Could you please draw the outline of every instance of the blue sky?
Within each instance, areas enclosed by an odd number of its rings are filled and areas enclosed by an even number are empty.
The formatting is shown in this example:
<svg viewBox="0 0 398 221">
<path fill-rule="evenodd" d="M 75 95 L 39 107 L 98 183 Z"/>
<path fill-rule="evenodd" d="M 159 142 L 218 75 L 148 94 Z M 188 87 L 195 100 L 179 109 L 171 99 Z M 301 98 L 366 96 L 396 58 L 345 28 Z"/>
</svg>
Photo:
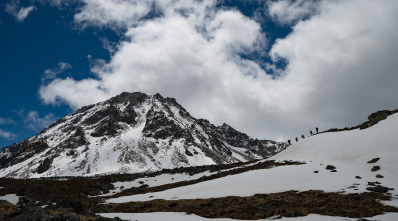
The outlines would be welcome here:
<svg viewBox="0 0 398 221">
<path fill-rule="evenodd" d="M 92 54 L 100 58 L 109 59 L 109 54 L 98 37 L 110 35 L 110 38 L 115 38 L 113 33 L 104 31 L 98 34 L 88 30 L 84 31 L 74 28 L 73 21 L 73 13 L 47 5 L 43 6 L 38 4 L 36 9 L 32 12 L 22 21 L 18 21 L 17 18 L 5 11 L 6 4 L 4 0 L 0 5 L 0 65 L 1 69 L 0 82 L 0 98 L 2 105 L 0 112 L 0 128 L 4 134 L 0 138 L 0 147 L 6 146 L 34 135 L 56 120 L 73 111 L 66 105 L 44 105 L 40 98 L 38 91 L 42 83 L 44 71 L 58 67 L 59 62 L 67 62 L 73 67 L 62 74 L 71 75 L 77 79 L 86 77 L 90 71 L 90 61 L 87 56 Z"/>
<path fill-rule="evenodd" d="M 365 121 L 368 114 L 376 110 L 398 108 L 397 38 L 398 3 L 392 0 L 370 1 L 354 0 L 342 1 L 285 0 L 273 1 L 255 0 L 225 1 L 205 0 L 201 1 L 189 0 L 164 1 L 156 0 L 96 0 L 28 0 L 5 0 L 0 3 L 0 148 L 35 135 L 50 124 L 80 107 L 107 99 L 124 91 L 141 91 L 149 94 L 160 93 L 165 96 L 174 97 L 195 117 L 208 119 L 218 126 L 224 122 L 254 137 L 281 140 L 305 134 L 316 126 L 325 129 L 348 126 Z"/>
</svg>

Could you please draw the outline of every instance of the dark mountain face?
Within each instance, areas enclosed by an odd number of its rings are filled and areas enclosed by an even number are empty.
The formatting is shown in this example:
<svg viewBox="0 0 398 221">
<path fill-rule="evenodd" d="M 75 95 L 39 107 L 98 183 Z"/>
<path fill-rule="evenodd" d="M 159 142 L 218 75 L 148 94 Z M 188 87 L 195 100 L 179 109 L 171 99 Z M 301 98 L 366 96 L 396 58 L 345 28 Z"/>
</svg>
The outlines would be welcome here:
<svg viewBox="0 0 398 221">
<path fill-rule="evenodd" d="M 34 137 L 0 150 L 0 176 L 24 178 L 31 177 L 60 176 L 88 176 L 101 174 L 124 173 L 132 173 L 191 166 L 232 163 L 266 158 L 275 154 L 286 148 L 286 144 L 267 140 L 261 140 L 253 139 L 225 124 L 218 127 L 203 119 L 195 119 L 180 105 L 172 98 L 164 98 L 159 94 L 151 96 L 141 93 L 124 93 L 100 103 L 83 107 L 59 120 Z"/>
</svg>

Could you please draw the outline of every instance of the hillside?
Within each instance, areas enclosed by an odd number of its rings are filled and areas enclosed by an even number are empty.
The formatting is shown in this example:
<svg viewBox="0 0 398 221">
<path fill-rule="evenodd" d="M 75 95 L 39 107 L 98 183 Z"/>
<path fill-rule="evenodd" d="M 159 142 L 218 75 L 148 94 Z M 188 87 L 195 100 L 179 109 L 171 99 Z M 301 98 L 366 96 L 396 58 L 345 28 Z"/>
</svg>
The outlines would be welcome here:
<svg viewBox="0 0 398 221">
<path fill-rule="evenodd" d="M 348 131 L 324 133 L 309 137 L 294 144 L 278 154 L 270 158 L 270 160 L 283 161 L 294 161 L 305 162 L 305 164 L 285 166 L 262 170 L 255 170 L 210 181 L 154 193 L 120 197 L 107 200 L 108 203 L 121 203 L 161 199 L 172 200 L 179 199 L 216 198 L 233 196 L 246 197 L 261 194 L 279 193 L 293 190 L 298 192 L 317 190 L 332 193 L 338 193 L 346 195 L 374 192 L 386 193 L 393 201 L 384 201 L 386 205 L 398 206 L 398 163 L 395 159 L 398 159 L 398 138 L 395 134 L 398 130 L 398 114 L 395 114 L 373 126 L 362 130 L 358 129 Z M 398 220 L 398 215 L 396 212 L 393 216 L 390 220 Z"/>
</svg>

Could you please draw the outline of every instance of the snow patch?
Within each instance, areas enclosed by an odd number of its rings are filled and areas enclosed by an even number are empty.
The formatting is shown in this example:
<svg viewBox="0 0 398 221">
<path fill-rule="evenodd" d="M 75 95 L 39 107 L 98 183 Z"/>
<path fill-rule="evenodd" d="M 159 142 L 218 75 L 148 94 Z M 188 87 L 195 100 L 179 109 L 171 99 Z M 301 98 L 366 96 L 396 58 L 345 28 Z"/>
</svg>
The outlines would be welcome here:
<svg viewBox="0 0 398 221">
<path fill-rule="evenodd" d="M 0 196 L 0 200 L 4 200 L 9 202 L 10 203 L 14 205 L 18 205 L 17 204 L 19 200 L 19 197 L 15 194 L 6 194 L 8 195 Z"/>
</svg>

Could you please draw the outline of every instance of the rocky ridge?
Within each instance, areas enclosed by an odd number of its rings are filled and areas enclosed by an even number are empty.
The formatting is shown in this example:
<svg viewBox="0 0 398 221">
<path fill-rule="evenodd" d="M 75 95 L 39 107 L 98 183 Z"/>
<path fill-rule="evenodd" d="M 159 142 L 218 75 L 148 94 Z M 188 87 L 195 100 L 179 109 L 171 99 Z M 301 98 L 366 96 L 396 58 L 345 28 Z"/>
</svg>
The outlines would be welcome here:
<svg viewBox="0 0 398 221">
<path fill-rule="evenodd" d="M 287 144 L 266 140 L 259 140 L 251 138 L 247 135 L 237 131 L 227 124 L 218 127 L 203 119 L 194 119 L 174 98 L 165 98 L 158 94 L 151 96 L 141 93 L 129 93 L 125 92 L 106 101 L 83 107 L 71 114 L 64 117 L 44 130 L 38 135 L 0 150 L 0 177 L 27 178 L 62 176 L 88 176 L 121 173 L 134 173 L 191 166 L 232 163 L 266 158 L 275 154 L 286 148 Z"/>
<path fill-rule="evenodd" d="M 320 133 L 335 132 L 346 131 L 358 129 L 362 130 L 373 126 L 374 125 L 375 125 L 381 121 L 387 119 L 387 117 L 393 114 L 398 113 L 398 109 L 394 110 L 384 110 L 378 111 L 373 113 L 368 116 L 368 121 L 365 122 L 359 125 L 352 127 L 346 127 L 342 129 L 333 128 L 322 132 Z"/>
</svg>

